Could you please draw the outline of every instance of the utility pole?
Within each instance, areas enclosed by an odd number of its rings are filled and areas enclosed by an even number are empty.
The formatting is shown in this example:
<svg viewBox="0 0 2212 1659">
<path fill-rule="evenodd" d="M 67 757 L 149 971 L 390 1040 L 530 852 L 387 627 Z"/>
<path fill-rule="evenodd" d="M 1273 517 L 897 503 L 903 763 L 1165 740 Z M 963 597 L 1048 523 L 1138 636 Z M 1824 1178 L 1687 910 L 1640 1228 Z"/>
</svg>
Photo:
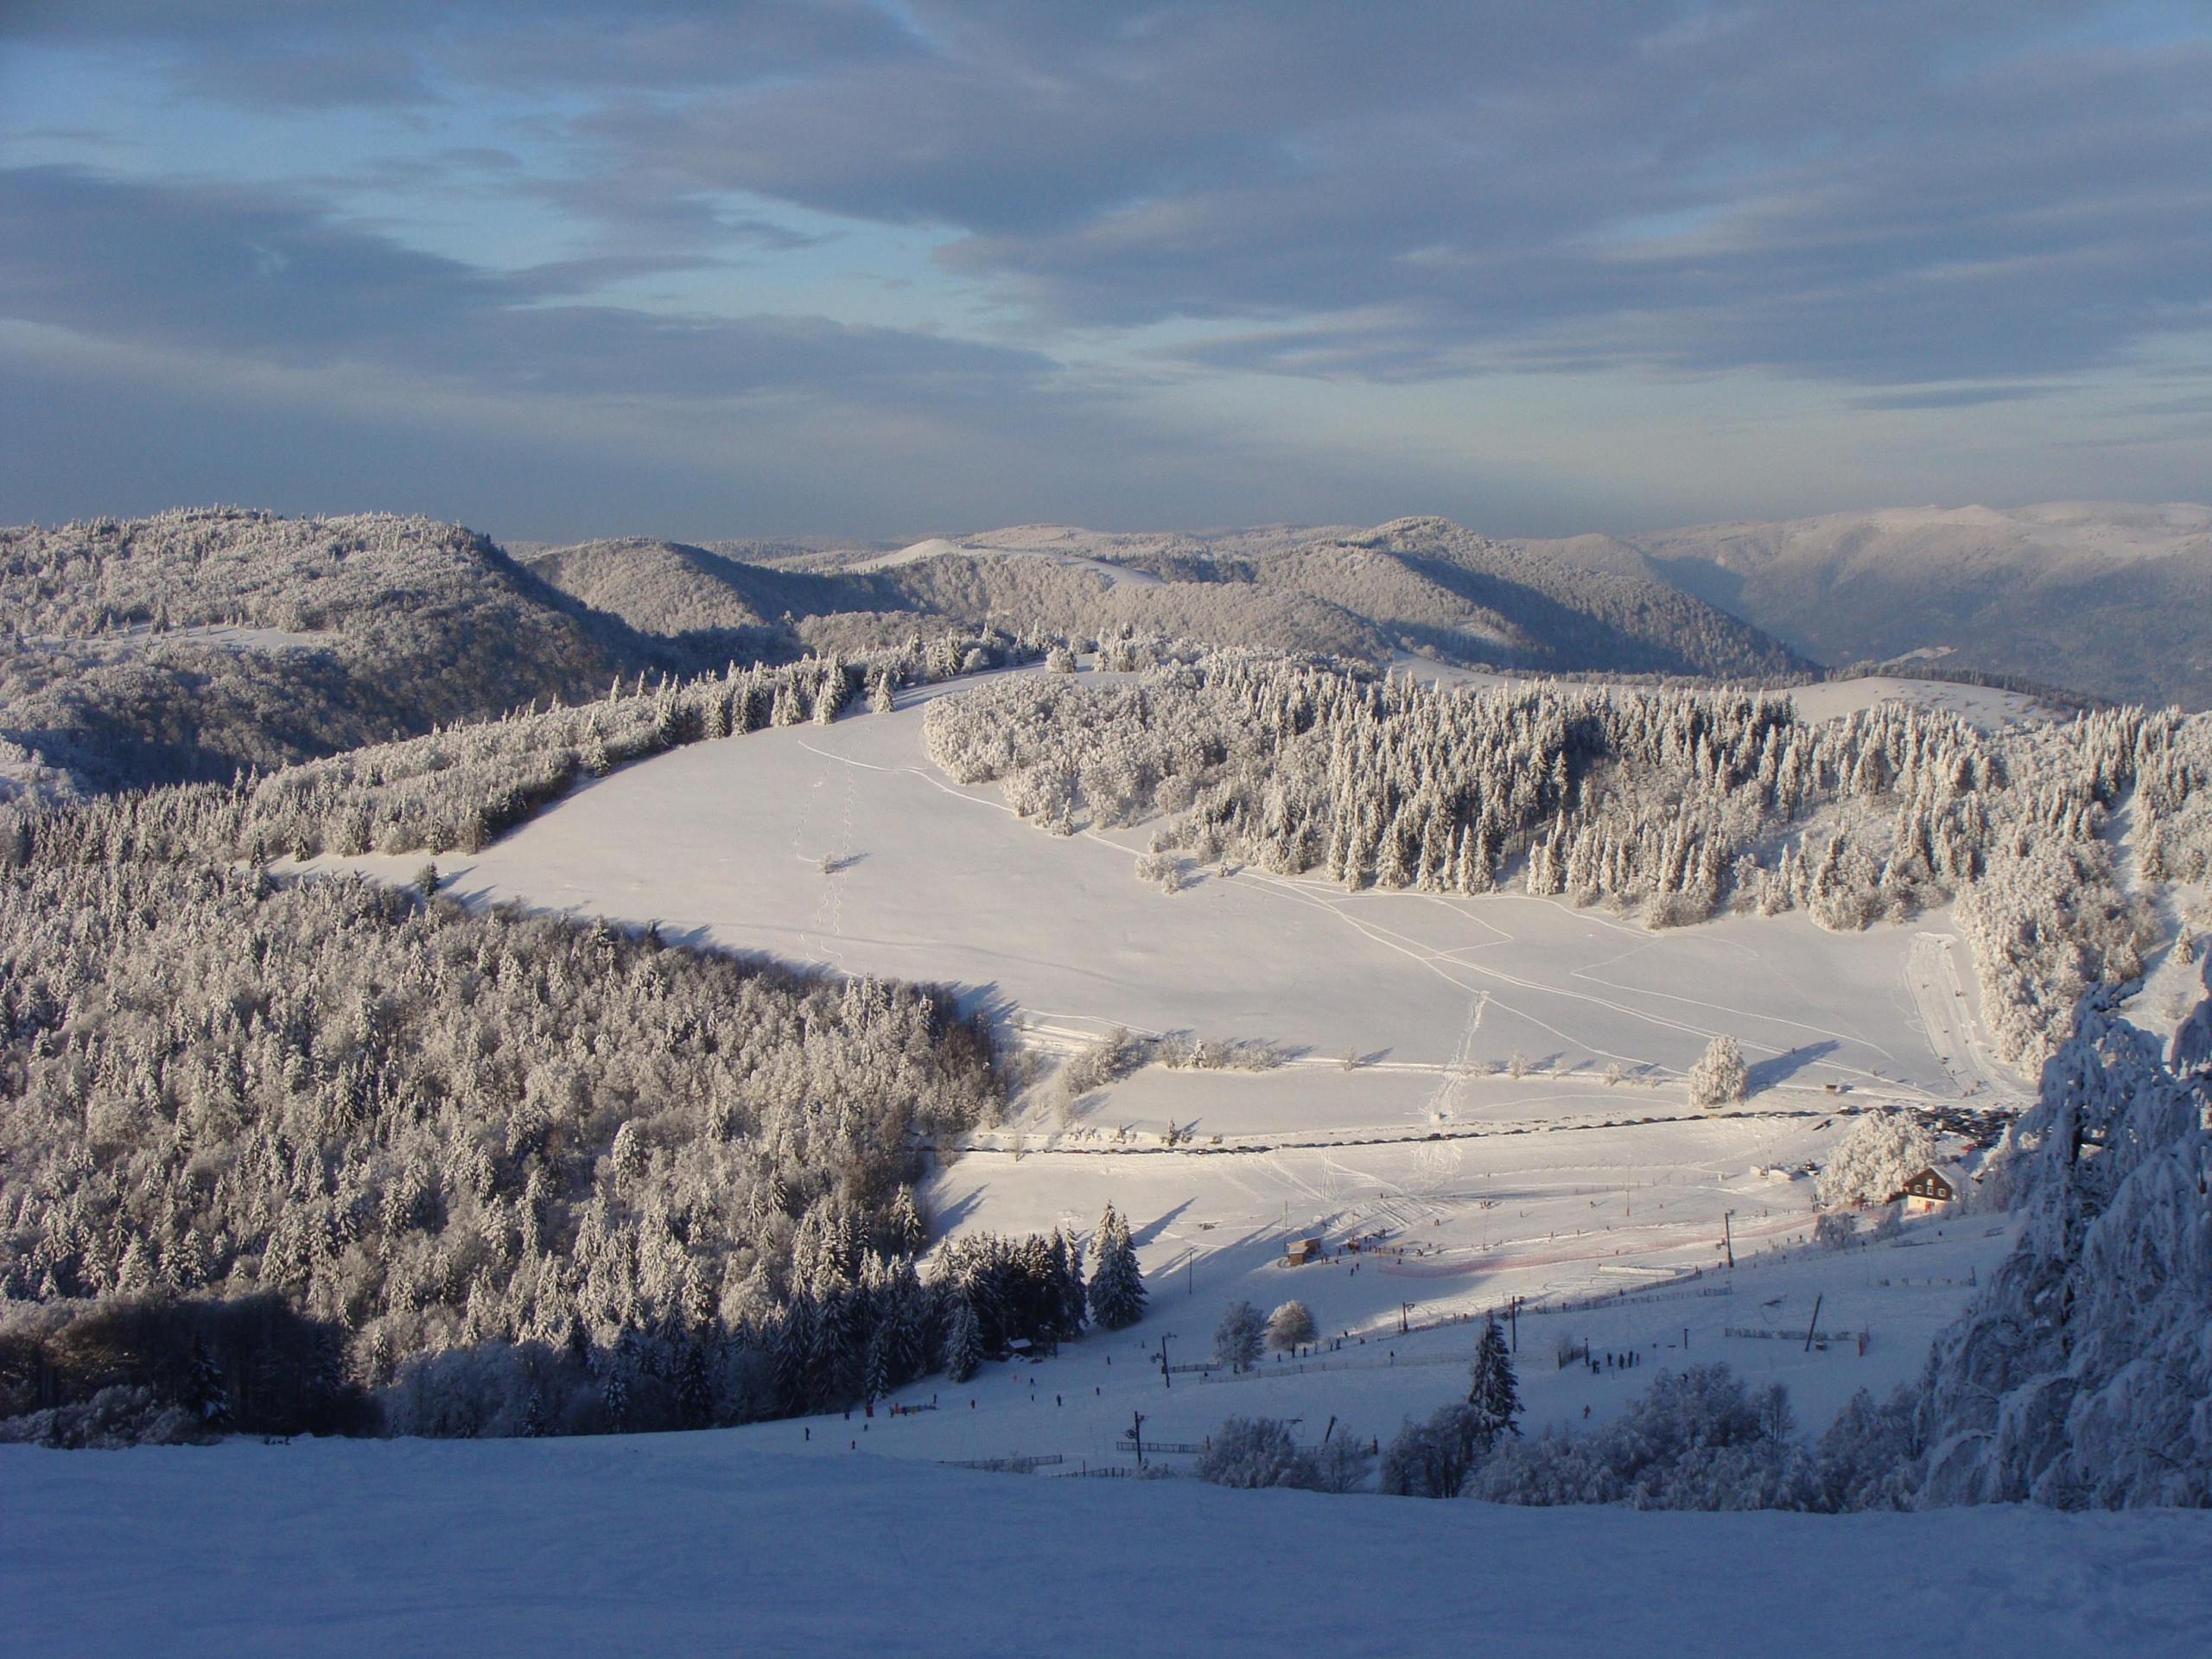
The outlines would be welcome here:
<svg viewBox="0 0 2212 1659">
<path fill-rule="evenodd" d="M 1733 1210 L 1724 1212 L 1724 1244 L 1728 1268 L 1732 1270 L 1735 1265 L 1732 1249 L 1732 1224 Z"/>
<path fill-rule="evenodd" d="M 1824 1297 L 1824 1292 L 1816 1295 L 1815 1306 L 1808 1326 L 1802 1351 L 1810 1352 L 1818 1326 L 1818 1317 Z"/>
<path fill-rule="evenodd" d="M 1145 1420 L 1141 1412 L 1135 1412 L 1133 1415 L 1132 1439 L 1140 1470 L 1146 1466 L 1141 1438 L 1141 1425 Z"/>
<path fill-rule="evenodd" d="M 1517 1355 L 1517 1311 L 1522 1299 L 1517 1293 L 1510 1297 L 1509 1304 L 1509 1320 L 1511 1334 L 1510 1338 L 1511 1351 Z"/>
<path fill-rule="evenodd" d="M 1164 1332 L 1161 1337 L 1160 1349 L 1157 1355 L 1162 1375 L 1164 1387 L 1172 1389 L 1172 1376 L 1170 1371 L 1167 1352 L 1167 1343 L 1176 1333 Z"/>
<path fill-rule="evenodd" d="M 1409 1301 L 1402 1301 L 1400 1307 L 1401 1319 L 1401 1334 L 1408 1334 L 1409 1330 L 1408 1316 L 1414 1305 Z"/>
</svg>

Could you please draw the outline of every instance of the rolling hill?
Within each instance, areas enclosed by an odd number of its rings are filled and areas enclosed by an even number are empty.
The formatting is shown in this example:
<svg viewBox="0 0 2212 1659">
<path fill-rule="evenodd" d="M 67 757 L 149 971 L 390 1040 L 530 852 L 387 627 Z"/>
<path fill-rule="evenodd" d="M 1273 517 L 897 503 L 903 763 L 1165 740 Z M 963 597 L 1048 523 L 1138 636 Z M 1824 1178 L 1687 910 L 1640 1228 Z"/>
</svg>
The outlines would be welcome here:
<svg viewBox="0 0 2212 1659">
<path fill-rule="evenodd" d="M 383 514 L 311 519 L 219 508 L 172 512 L 147 519 L 0 529 L 0 611 L 12 624 L 0 658 L 0 736 L 93 789 L 188 779 L 226 779 L 239 767 L 266 768 L 446 723 L 486 718 L 536 697 L 601 693 L 614 673 L 647 662 L 651 644 L 527 572 L 484 537 L 458 526 Z"/>
<path fill-rule="evenodd" d="M 1453 664 L 1629 673 L 1777 677 L 1803 672 L 1813 665 L 1735 617 L 1643 568 L 1599 569 L 1536 546 L 1491 541 L 1440 518 L 1408 518 L 1369 530 L 1268 528 L 1224 532 L 1114 535 L 1062 525 L 1027 525 L 810 560 L 810 572 L 772 569 L 679 543 L 643 542 L 599 543 L 537 553 L 530 568 L 576 598 L 659 634 L 763 625 L 788 613 L 793 637 L 814 649 L 855 649 L 930 621 L 1094 635 L 1133 630 L 1381 662 L 1405 651 Z"/>
<path fill-rule="evenodd" d="M 2212 707 L 2212 648 L 2202 625 L 2212 601 L 2212 508 L 2196 505 L 2053 504 L 2007 510 L 1917 508 L 1842 513 L 1784 522 L 1728 522 L 1640 535 L 1620 541 L 1590 537 L 1548 545 L 1559 557 L 1591 568 L 1637 571 L 1656 576 L 1751 622 L 1809 656 L 1834 664 L 1915 658 L 1946 667 L 2021 677 L 2120 701 Z"/>
</svg>

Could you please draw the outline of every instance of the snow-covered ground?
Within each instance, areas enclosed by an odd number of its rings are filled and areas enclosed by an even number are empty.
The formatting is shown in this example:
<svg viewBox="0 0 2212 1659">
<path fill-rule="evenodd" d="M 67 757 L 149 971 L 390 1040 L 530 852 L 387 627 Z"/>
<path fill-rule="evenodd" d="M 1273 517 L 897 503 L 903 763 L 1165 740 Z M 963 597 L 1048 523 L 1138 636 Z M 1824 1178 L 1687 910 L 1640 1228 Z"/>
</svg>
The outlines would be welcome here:
<svg viewBox="0 0 2212 1659">
<path fill-rule="evenodd" d="M 834 1460 L 856 1447 L 875 1455 L 946 1461 L 1058 1457 L 1053 1471 L 1134 1466 L 1133 1418 L 1141 1412 L 1147 1442 L 1198 1446 L 1231 1414 L 1290 1419 L 1301 1442 L 1320 1442 L 1335 1424 L 1363 1440 L 1388 1440 L 1402 1423 L 1465 1398 L 1478 1319 L 1456 1310 L 1491 1295 L 1454 1295 L 1450 1256 L 1369 1255 L 1294 1268 L 1281 1264 L 1279 1233 L 1225 1240 L 1195 1256 L 1159 1249 L 1163 1230 L 1147 1230 L 1148 1311 L 1139 1325 L 1116 1333 L 1092 1332 L 1046 1358 L 987 1364 L 966 1384 L 927 1377 L 867 1412 L 755 1425 L 732 1432 L 760 1447 Z M 1576 1433 L 1611 1418 L 1662 1370 L 1723 1360 L 1754 1385 L 1785 1384 L 1802 1431 L 1817 1436 L 1859 1388 L 1880 1399 L 1920 1370 L 1932 1340 L 2010 1247 L 2014 1230 L 1999 1217 L 1912 1224 L 1900 1241 L 1841 1252 L 1760 1250 L 1738 1233 L 1738 1267 L 1671 1282 L 1624 1272 L 1580 1301 L 1522 1313 L 1516 1323 L 1525 1433 Z M 1268 1357 L 1248 1373 L 1159 1371 L 1163 1337 L 1172 1366 L 1205 1362 L 1222 1306 L 1242 1296 L 1267 1310 L 1294 1296 L 1311 1306 L 1325 1339 L 1309 1357 Z M 1188 1470 L 1189 1452 L 1152 1451 L 1148 1460 Z M 1600 1366 L 1560 1361 L 1560 1351 L 1586 1348 Z M 1142 1174 L 1123 1197 L 1147 1214 Z M 1491 1282 L 1515 1288 L 1513 1270 Z"/>
<path fill-rule="evenodd" d="M 1472 899 L 1404 893 L 1348 893 L 1319 881 L 1200 871 L 1182 893 L 1165 895 L 1133 877 L 1145 830 L 1058 839 L 1014 817 L 992 790 L 950 784 L 921 753 L 919 708 L 774 730 L 675 751 L 592 783 L 478 856 L 442 863 L 453 894 L 661 924 L 664 935 L 855 971 L 950 983 L 1013 1018 L 1047 1046 L 1122 1026 L 1143 1033 L 1188 1029 L 1206 1039 L 1266 1039 L 1344 1078 L 1345 1122 L 1427 1122 L 1391 1102 L 1370 1110 L 1357 1103 L 1371 1080 L 1412 1068 L 1456 1088 L 1439 1109 L 1489 1098 L 1503 1084 L 1472 1075 L 1521 1052 L 1546 1070 L 1593 1084 L 1609 1064 L 1679 1075 L 1719 1031 L 1740 1039 L 1765 1096 L 1816 1104 L 1830 1082 L 1866 1097 L 1953 1098 L 1967 1090 L 1916 1022 L 1912 931 L 1883 927 L 1850 937 L 1823 932 L 1801 917 L 1740 918 L 1657 934 L 1602 912 L 1508 893 Z M 370 859 L 354 865 L 411 877 L 420 858 Z M 1347 1049 L 1365 1064 L 1343 1074 Z"/>
<path fill-rule="evenodd" d="M 957 788 L 927 763 L 918 696 L 897 711 L 684 747 L 593 783 L 472 861 L 444 864 L 453 893 L 661 924 L 664 936 L 904 978 L 950 982 L 1001 1018 L 1039 1073 L 1002 1127 L 977 1134 L 925 1194 L 941 1228 L 1089 1232 L 1109 1201 L 1128 1217 L 1159 1311 L 1125 1338 L 1079 1344 L 1019 1382 L 1103 1403 L 1045 1449 L 1106 1459 L 1133 1404 L 1105 1386 L 1168 1330 L 1196 1360 L 1227 1301 L 1307 1300 L 1325 1331 L 1369 1338 L 1355 1368 L 1176 1392 L 1192 1436 L 1278 1390 L 1314 1423 L 1344 1415 L 1377 1434 L 1452 1396 L 1448 1364 L 1402 1383 L 1377 1375 L 1376 1338 L 1401 1323 L 1458 1319 L 1517 1296 L 1552 1304 L 1715 1266 L 1727 1230 L 1742 1262 L 1796 1248 L 1811 1230 L 1811 1182 L 1789 1177 L 1841 1139 L 1852 1106 L 1890 1101 L 1998 1104 L 2021 1086 L 1986 1051 L 1967 950 L 1941 916 L 1851 936 L 1825 933 L 1801 917 L 1738 918 L 1663 933 L 1548 899 L 1360 893 L 1245 870 L 1165 894 L 1133 877 L 1143 831 L 1058 838 L 1011 816 L 992 790 Z M 1885 1392 L 1912 1370 L 2005 1244 L 1980 1227 L 1899 1253 L 1922 1265 L 1878 1274 L 1857 1254 L 1758 1267 L 1778 1287 L 1542 1325 L 1544 1363 L 1560 1331 L 1666 1363 L 1687 1325 L 1694 1355 L 1784 1371 L 1815 1430 L 1858 1385 Z M 1148 1068 L 1071 1103 L 1052 1084 L 1057 1056 L 1113 1027 L 1277 1042 L 1287 1063 L 1259 1073 Z M 1743 1042 L 1756 1088 L 1746 1105 L 1714 1114 L 1689 1105 L 1679 1077 L 1717 1032 Z M 1805 1322 L 1823 1294 L 1822 1328 L 1875 1332 L 1866 1356 L 1720 1335 L 1726 1325 Z M 1022 1423 L 991 1424 L 988 1384 L 956 1452 L 899 1418 L 902 1441 L 928 1455 L 995 1456 L 1020 1448 Z M 1389 1255 L 1293 1271 L 1280 1263 L 1288 1237 L 1379 1236 Z M 1531 1402 L 1561 1421 L 1608 1410 L 1627 1385 L 1564 1375 Z M 404 880 L 419 859 L 354 861 Z M 1452 1329 L 1433 1351 L 1463 1363 L 1466 1332 Z M 1943 1281 L 1908 1289 L 1867 1281 L 1901 1276 Z"/>
<path fill-rule="evenodd" d="M 1900 702 L 1931 710 L 1954 713 L 1975 726 L 1992 730 L 2012 723 L 2068 717 L 2065 713 L 2024 694 L 1989 687 L 1902 676 L 1869 676 L 1859 678 L 1833 681 L 1789 690 L 1802 717 L 1814 721 L 1832 719 L 1879 702 Z"/>
<path fill-rule="evenodd" d="M 317 1443 L 86 1454 L 0 1447 L 0 1600 L 8 1651 L 38 1656 L 353 1656 L 607 1654 L 809 1656 L 1234 1655 L 1287 1650 L 1382 1659 L 1450 1653 L 1861 1656 L 1867 1654 L 2196 1655 L 2212 1613 L 2212 1516 L 2192 1513 L 2069 1514 L 2013 1509 L 1835 1517 L 1500 1510 L 1471 1503 L 1222 1491 L 1195 1482 L 1048 1481 L 931 1468 L 868 1457 L 776 1455 L 734 1434 L 700 1433 L 566 1441 Z"/>
<path fill-rule="evenodd" d="M 918 696 L 899 711 L 689 747 L 591 784 L 480 856 L 443 863 L 455 894 L 661 924 L 665 936 L 956 986 L 1000 1019 L 1037 1072 L 1009 1118 L 950 1159 L 925 1195 L 941 1230 L 1089 1230 L 1109 1201 L 1130 1220 L 1151 1300 L 1141 1323 L 952 1382 L 929 1377 L 867 1411 L 686 1435 L 494 1443 L 325 1443 L 71 1454 L 0 1447 L 0 1598 L 14 1645 L 32 1653 L 511 1653 L 576 1650 L 796 1654 L 1235 1653 L 1295 1645 L 1332 1654 L 1678 1652 L 2195 1654 L 2212 1605 L 2212 1518 L 2004 1510 L 1831 1517 L 1556 1511 L 1056 1477 L 1150 1464 L 1179 1471 L 1229 1415 L 1287 1418 L 1300 1440 L 1378 1439 L 1463 1395 L 1478 1319 L 1515 1295 L 1526 1431 L 1575 1433 L 1611 1417 L 1665 1368 L 1724 1359 L 1755 1384 L 1785 1382 L 1802 1430 L 1817 1434 L 1853 1391 L 1904 1382 L 2013 1240 L 2000 1217 L 1942 1216 L 1847 1253 L 1809 1249 L 1810 1184 L 1789 1173 L 1831 1148 L 1862 1103 L 1999 1103 L 2022 1085 L 1988 1054 L 1966 948 L 1942 918 L 1837 937 L 1791 916 L 1661 932 L 1546 900 L 1348 893 L 1243 871 L 1164 895 L 1131 874 L 1142 833 L 1056 839 L 938 774 L 921 753 Z M 1114 1026 L 1280 1043 L 1287 1063 L 1259 1072 L 1145 1070 L 1072 1103 L 1052 1086 L 1056 1058 Z M 1308 1305 L 1323 1341 L 1243 1376 L 1160 1368 L 1203 1362 L 1225 1304 Z M 1688 1106 L 1678 1077 L 1719 1031 L 1744 1042 L 1757 1087 L 1745 1107 L 1712 1114 Z M 1040 1459 L 1027 1479 L 935 1465 Z M 1287 1239 L 1323 1236 L 1330 1259 L 1287 1266 Z M 352 863 L 404 880 L 417 858 Z"/>
</svg>

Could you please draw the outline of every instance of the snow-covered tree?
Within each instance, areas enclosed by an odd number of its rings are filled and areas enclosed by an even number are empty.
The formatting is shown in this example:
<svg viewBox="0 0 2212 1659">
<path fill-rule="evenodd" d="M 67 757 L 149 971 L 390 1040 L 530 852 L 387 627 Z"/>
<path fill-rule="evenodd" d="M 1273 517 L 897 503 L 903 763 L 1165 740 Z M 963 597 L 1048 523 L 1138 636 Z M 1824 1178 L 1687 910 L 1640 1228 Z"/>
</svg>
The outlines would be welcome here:
<svg viewBox="0 0 2212 1659">
<path fill-rule="evenodd" d="M 1241 1489 L 1291 1487 L 1316 1490 L 1323 1482 L 1314 1454 L 1297 1446 L 1288 1425 L 1275 1419 L 1231 1417 L 1213 1432 L 1195 1467 L 1198 1477 L 1214 1484 Z"/>
<path fill-rule="evenodd" d="M 1790 1438 L 1787 1395 L 1777 1384 L 1754 1395 L 1725 1364 L 1662 1373 L 1619 1419 L 1586 1434 L 1505 1440 L 1474 1470 L 1465 1490 L 1484 1501 L 1529 1504 L 1621 1503 L 1648 1509 L 1725 1510 L 1829 1508 L 1815 1459 Z"/>
<path fill-rule="evenodd" d="M 205 1336 L 195 1337 L 192 1346 L 183 1403 L 194 1418 L 207 1429 L 219 1431 L 230 1427 L 232 1413 L 229 1386 Z"/>
<path fill-rule="evenodd" d="M 1739 1102 L 1745 1098 L 1748 1086 L 1748 1071 L 1739 1046 L 1734 1037 L 1723 1033 L 1713 1038 L 1687 1077 L 1690 1102 L 1697 1106 L 1713 1107 Z"/>
<path fill-rule="evenodd" d="M 1317 1335 L 1316 1325 L 1311 1312 L 1301 1300 L 1291 1300 L 1280 1304 L 1268 1317 L 1266 1328 L 1267 1346 L 1278 1351 L 1292 1350 L 1313 1342 Z"/>
<path fill-rule="evenodd" d="M 1127 1225 L 1109 1203 L 1093 1240 L 1093 1266 L 1088 1294 L 1092 1319 L 1103 1330 L 1119 1330 L 1136 1322 L 1142 1315 L 1147 1294 Z"/>
<path fill-rule="evenodd" d="M 1934 1136 L 1906 1111 L 1879 1109 L 1862 1112 L 1833 1153 L 1815 1182 L 1815 1201 L 1823 1208 L 1886 1202 L 1897 1195 L 1908 1180 L 1936 1160 L 1939 1148 Z"/>
<path fill-rule="evenodd" d="M 1263 1324 L 1256 1309 L 1249 1301 L 1240 1300 L 1228 1306 L 1216 1328 L 1213 1343 L 1214 1363 L 1239 1372 L 1257 1362 L 1262 1353 Z"/>
<path fill-rule="evenodd" d="M 1516 1373 L 1504 1331 L 1494 1313 L 1487 1318 L 1474 1351 L 1467 1404 L 1479 1420 L 1485 1452 L 1502 1433 L 1520 1433 L 1516 1420 L 1522 1410 Z"/>
<path fill-rule="evenodd" d="M 1446 1498 L 1457 1497 L 1497 1433 L 1471 1406 L 1452 1404 L 1443 1407 L 1421 1423 L 1407 1421 L 1383 1449 L 1377 1476 L 1379 1490 L 1386 1495 Z"/>
</svg>

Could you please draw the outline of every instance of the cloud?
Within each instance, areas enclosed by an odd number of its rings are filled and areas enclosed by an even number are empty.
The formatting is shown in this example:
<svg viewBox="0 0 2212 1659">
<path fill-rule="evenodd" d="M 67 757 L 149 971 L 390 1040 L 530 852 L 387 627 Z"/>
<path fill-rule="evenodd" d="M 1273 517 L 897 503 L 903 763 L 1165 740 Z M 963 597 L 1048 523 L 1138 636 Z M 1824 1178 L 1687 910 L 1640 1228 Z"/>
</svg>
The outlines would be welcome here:
<svg viewBox="0 0 2212 1659">
<path fill-rule="evenodd" d="M 11 0 L 7 22 L 12 37 L 29 44 L 115 52 L 136 48 L 151 52 L 183 92 L 247 109 L 324 104 L 405 105 L 438 102 L 442 86 L 552 90 L 632 87 L 659 92 L 741 86 L 831 63 L 855 63 L 914 48 L 910 32 L 885 9 L 861 0 L 537 0 L 525 10 L 496 0 Z"/>
<path fill-rule="evenodd" d="M 654 443 L 698 432 L 785 468 L 867 474 L 880 507 L 895 490 L 1054 515 L 1103 499 L 1119 522 L 1159 522 L 1181 500 L 1201 519 L 1484 506 L 1503 498 L 1462 478 L 1472 455 L 1534 479 L 1520 522 L 1574 529 L 1593 499 L 1584 457 L 1603 442 L 1611 524 L 1744 510 L 1755 474 L 1780 508 L 1957 490 L 1993 498 L 2043 487 L 2058 445 L 2104 442 L 2163 370 L 2192 397 L 2212 329 L 2211 24 L 2200 6 L 2047 0 L 1870 0 L 1844 7 L 1770 0 L 1408 0 L 1373 8 L 1327 0 L 550 0 L 523 9 L 478 0 L 10 0 L 0 98 L 22 111 L 7 153 L 34 166 L 0 177 L 0 315 L 153 356 L 214 358 L 341 387 L 366 377 L 480 401 L 469 420 L 566 408 Z M 2177 448 L 2130 475 L 2170 493 L 2195 487 Z M 2069 493 L 2118 493 L 2084 472 Z"/>
<path fill-rule="evenodd" d="M 610 104 L 577 124 L 610 156 L 693 189 L 736 188 L 838 213 L 957 228 L 944 262 L 1062 325 L 1131 327 L 1177 319 L 1289 322 L 1281 360 L 1244 347 L 1243 366 L 1305 373 L 1319 350 L 1331 372 L 1389 379 L 1551 361 L 1692 373 L 1738 368 L 1877 384 L 2056 373 L 2114 361 L 2139 340 L 2212 322 L 2212 204 L 2202 183 L 2212 110 L 2196 92 L 2212 69 L 2207 37 L 2084 46 L 2053 30 L 2075 7 L 1890 4 L 1855 7 L 1294 8 L 1226 4 L 1147 10 L 916 7 L 932 48 L 728 98 Z M 1335 322 L 1382 309 L 1397 320 L 1387 331 Z"/>
<path fill-rule="evenodd" d="M 523 19 L 487 0 L 334 0 L 275 10 L 244 0 L 25 0 L 15 26 L 32 40 L 141 43 L 198 94 L 240 102 L 532 97 L 557 165 L 522 185 L 605 245 L 788 252 L 802 234 L 729 202 L 742 198 L 936 232 L 946 275 L 1014 303 L 1036 328 L 1129 328 L 1198 318 L 1232 325 L 1242 370 L 1405 381 L 1507 366 L 1700 373 L 1741 368 L 1881 386 L 2050 376 L 2115 362 L 2141 342 L 2212 324 L 2212 200 L 2202 181 L 2212 141 L 2212 27 L 2183 13 L 2113 12 L 2067 0 L 1870 0 L 1850 7 L 1606 0 L 1542 6 L 1433 0 L 1354 9 L 1326 0 L 917 0 L 746 4 L 556 0 Z"/>
<path fill-rule="evenodd" d="M 1055 368 L 1038 353 L 804 315 L 730 317 L 664 315 L 579 299 L 595 283 L 631 267 L 594 259 L 553 263 L 508 274 L 473 267 L 337 221 L 310 201 L 239 188 L 118 181 L 66 167 L 0 171 L 0 315 L 107 340 L 217 354 L 296 368 L 360 364 L 484 390 L 576 397 L 631 396 L 696 400 L 775 395 L 937 406 L 1028 396 Z"/>
<path fill-rule="evenodd" d="M 1935 387 L 1910 391 L 1885 391 L 1854 397 L 1849 400 L 1851 408 L 1878 411 L 1902 411 L 1971 408 L 1996 404 L 2024 401 L 2058 394 L 2065 389 L 2056 384 L 2021 383 L 1957 387 Z"/>
</svg>

